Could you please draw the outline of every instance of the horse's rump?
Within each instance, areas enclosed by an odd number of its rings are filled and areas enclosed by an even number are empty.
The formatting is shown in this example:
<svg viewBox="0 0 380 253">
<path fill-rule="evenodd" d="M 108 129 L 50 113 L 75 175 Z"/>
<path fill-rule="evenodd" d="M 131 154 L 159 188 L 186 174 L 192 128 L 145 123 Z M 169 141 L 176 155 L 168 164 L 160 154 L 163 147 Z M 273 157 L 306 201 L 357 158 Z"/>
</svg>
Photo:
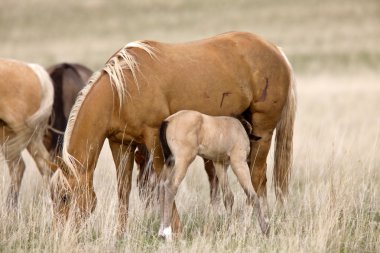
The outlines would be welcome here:
<svg viewBox="0 0 380 253">
<path fill-rule="evenodd" d="M 0 60 L 0 70 L 4 79 L 0 83 L 0 90 L 2 90 L 2 103 L 0 103 L 0 119 L 4 122 L 3 127 L 8 127 L 13 134 L 2 136 L 3 148 L 8 158 L 14 158 L 23 149 L 28 145 L 32 138 L 42 137 L 45 128 L 52 109 L 54 89 L 50 79 L 44 68 L 36 64 L 28 64 L 13 60 Z"/>
</svg>

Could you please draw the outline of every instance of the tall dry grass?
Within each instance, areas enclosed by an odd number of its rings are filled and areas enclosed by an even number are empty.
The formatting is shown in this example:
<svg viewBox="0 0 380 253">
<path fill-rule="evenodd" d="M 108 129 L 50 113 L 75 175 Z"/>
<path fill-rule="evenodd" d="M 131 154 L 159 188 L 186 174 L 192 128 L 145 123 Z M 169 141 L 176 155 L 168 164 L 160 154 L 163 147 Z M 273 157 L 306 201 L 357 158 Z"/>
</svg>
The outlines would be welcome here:
<svg viewBox="0 0 380 253">
<path fill-rule="evenodd" d="M 244 195 L 234 176 L 229 174 L 236 199 L 232 216 L 227 215 L 222 205 L 215 211 L 209 206 L 208 185 L 201 161 L 196 159 L 180 189 L 177 202 L 184 226 L 182 236 L 175 243 L 167 244 L 157 238 L 159 219 L 156 206 L 146 209 L 133 185 L 128 230 L 124 238 L 116 237 L 116 208 L 117 204 L 115 172 L 108 146 L 103 151 L 94 176 L 95 190 L 98 196 L 98 205 L 94 213 L 82 228 L 76 231 L 68 227 L 59 233 L 51 229 L 51 205 L 48 192 L 30 157 L 24 153 L 28 166 L 23 180 L 18 210 L 8 211 L 4 206 L 9 180 L 8 171 L 4 164 L 0 164 L 0 252 L 169 252 L 380 252 L 380 120 L 379 47 L 380 39 L 379 4 L 377 0 L 356 1 L 348 0 L 318 1 L 314 0 L 270 1 L 217 1 L 153 0 L 105 1 L 54 1 L 40 0 L 20 1 L 2 0 L 0 4 L 0 56 L 32 61 L 47 65 L 63 61 L 76 61 L 98 69 L 116 49 L 133 39 L 150 38 L 166 41 L 187 41 L 230 30 L 245 30 L 258 33 L 282 46 L 294 65 L 298 83 L 298 110 L 295 129 L 295 145 L 294 167 L 288 202 L 283 210 L 276 208 L 274 192 L 269 182 L 272 232 L 269 238 L 264 238 L 258 229 L 255 217 L 246 206 Z M 274 154 L 270 153 L 268 175 L 271 179 Z"/>
</svg>

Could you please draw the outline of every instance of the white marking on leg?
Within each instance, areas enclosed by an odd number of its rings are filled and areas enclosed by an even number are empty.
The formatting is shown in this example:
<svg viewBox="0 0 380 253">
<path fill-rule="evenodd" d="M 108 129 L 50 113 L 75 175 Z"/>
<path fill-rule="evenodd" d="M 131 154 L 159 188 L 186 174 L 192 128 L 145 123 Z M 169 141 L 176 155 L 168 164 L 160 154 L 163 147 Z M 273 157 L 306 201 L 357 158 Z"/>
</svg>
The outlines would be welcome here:
<svg viewBox="0 0 380 253">
<path fill-rule="evenodd" d="M 171 241 L 172 239 L 172 230 L 171 226 L 164 228 L 162 232 L 163 234 L 163 235 L 167 241 Z"/>
</svg>

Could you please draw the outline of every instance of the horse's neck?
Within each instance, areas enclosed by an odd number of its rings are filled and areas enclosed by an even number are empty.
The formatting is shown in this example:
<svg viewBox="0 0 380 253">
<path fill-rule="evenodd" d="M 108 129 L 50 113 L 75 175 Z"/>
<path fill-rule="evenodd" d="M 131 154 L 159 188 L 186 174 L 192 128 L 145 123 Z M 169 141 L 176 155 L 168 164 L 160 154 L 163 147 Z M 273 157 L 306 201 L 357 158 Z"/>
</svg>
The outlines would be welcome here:
<svg viewBox="0 0 380 253">
<path fill-rule="evenodd" d="M 109 130 L 109 123 L 113 108 L 112 103 L 113 99 L 111 90 L 109 85 L 107 85 L 102 78 L 99 83 L 97 83 L 88 91 L 81 104 L 77 105 L 76 112 L 76 117 L 72 117 L 72 115 L 66 131 L 65 140 L 66 144 L 63 151 L 63 157 L 67 165 L 74 171 L 77 169 L 83 172 L 90 173 L 94 170 L 102 147 Z"/>
</svg>

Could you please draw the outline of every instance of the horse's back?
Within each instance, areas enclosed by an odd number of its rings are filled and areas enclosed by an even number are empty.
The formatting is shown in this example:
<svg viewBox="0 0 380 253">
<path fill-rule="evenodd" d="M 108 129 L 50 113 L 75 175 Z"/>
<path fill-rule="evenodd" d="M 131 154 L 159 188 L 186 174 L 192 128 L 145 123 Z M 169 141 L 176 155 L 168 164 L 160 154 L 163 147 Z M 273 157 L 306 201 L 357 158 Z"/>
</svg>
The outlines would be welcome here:
<svg viewBox="0 0 380 253">
<path fill-rule="evenodd" d="M 172 141 L 184 144 L 198 150 L 199 153 L 202 157 L 213 160 L 217 159 L 224 160 L 228 160 L 231 153 L 237 148 L 246 155 L 249 153 L 249 140 L 246 132 L 244 128 L 241 124 L 238 119 L 232 117 L 220 116 L 210 116 L 196 111 L 188 110 L 182 110 L 168 117 L 165 121 L 169 121 L 168 131 L 167 135 Z"/>
<path fill-rule="evenodd" d="M 17 123 L 25 120 L 39 109 L 42 94 L 40 82 L 38 77 L 28 65 L 20 61 L 2 59 L 0 62 L 0 92 L 1 96 L 0 103 L 0 118 L 9 124 L 13 123 Z"/>
<path fill-rule="evenodd" d="M 160 104 L 153 105 L 158 108 L 166 105 L 160 101 L 160 97 L 166 100 L 169 112 L 172 113 L 184 109 L 196 110 L 209 115 L 239 115 L 255 102 L 260 100 L 264 91 L 269 82 L 268 101 L 278 101 L 278 105 L 285 101 L 290 81 L 290 73 L 286 63 L 277 47 L 257 36 L 249 33 L 234 32 L 216 36 L 206 39 L 192 42 L 173 44 L 149 41 L 145 42 L 155 48 L 156 57 L 151 57 L 140 49 L 131 49 L 139 62 L 140 78 L 140 91 L 132 85 L 127 89 L 133 89 L 142 94 L 146 88 L 147 97 L 152 96 L 148 101 L 156 101 Z M 257 106 L 261 108 L 262 104 Z"/>
</svg>

